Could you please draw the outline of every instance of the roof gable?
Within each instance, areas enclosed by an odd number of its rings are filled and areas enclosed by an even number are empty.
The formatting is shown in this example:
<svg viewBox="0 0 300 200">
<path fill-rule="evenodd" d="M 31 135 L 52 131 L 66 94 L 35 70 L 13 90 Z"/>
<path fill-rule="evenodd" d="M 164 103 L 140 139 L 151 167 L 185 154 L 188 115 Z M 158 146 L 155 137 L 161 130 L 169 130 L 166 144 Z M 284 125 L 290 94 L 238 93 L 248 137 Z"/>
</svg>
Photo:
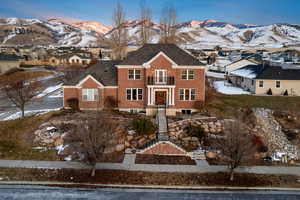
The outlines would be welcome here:
<svg viewBox="0 0 300 200">
<path fill-rule="evenodd" d="M 130 52 L 128 55 L 119 65 L 143 65 L 143 64 L 148 62 L 160 53 L 163 54 L 175 63 L 180 66 L 201 66 L 205 65 L 203 64 L 197 59 L 189 53 L 186 51 L 178 47 L 177 45 L 173 44 L 147 44 L 136 50 L 138 51 Z"/>
</svg>

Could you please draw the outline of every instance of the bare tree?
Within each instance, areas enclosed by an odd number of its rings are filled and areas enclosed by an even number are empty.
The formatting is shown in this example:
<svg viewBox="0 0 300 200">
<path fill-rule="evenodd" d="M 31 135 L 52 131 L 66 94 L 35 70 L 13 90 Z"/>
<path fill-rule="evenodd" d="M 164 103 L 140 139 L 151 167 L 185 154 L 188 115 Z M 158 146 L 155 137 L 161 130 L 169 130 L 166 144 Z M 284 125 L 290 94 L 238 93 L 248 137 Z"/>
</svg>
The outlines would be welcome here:
<svg viewBox="0 0 300 200">
<path fill-rule="evenodd" d="M 20 73 L 19 76 L 12 77 L 10 76 L 1 77 L 1 84 L 0 89 L 1 87 L 4 92 L 5 96 L 19 109 L 21 110 L 21 117 L 23 118 L 25 115 L 25 109 L 26 105 L 30 102 L 38 95 L 41 88 L 41 85 L 39 81 L 34 79 L 30 79 L 30 76 L 28 76 L 24 73 Z"/>
<path fill-rule="evenodd" d="M 176 25 L 177 21 L 177 12 L 175 8 L 171 5 L 167 5 L 163 8 L 160 21 L 162 28 L 160 42 L 163 43 L 176 43 L 176 35 L 177 29 Z"/>
<path fill-rule="evenodd" d="M 97 160 L 101 158 L 104 154 L 105 149 L 108 148 L 108 144 L 113 137 L 114 133 L 113 131 L 115 126 L 111 121 L 105 118 L 101 112 L 97 112 L 96 118 L 90 118 L 78 125 L 74 132 L 75 137 L 81 142 L 81 147 L 83 152 L 85 156 L 84 162 L 92 166 L 91 176 L 95 176 L 96 167 Z"/>
<path fill-rule="evenodd" d="M 249 134 L 246 130 L 246 126 L 239 120 L 235 121 L 226 121 L 225 126 L 224 137 L 218 138 L 216 144 L 216 148 L 222 153 L 223 159 L 227 164 L 229 168 L 230 172 L 230 180 L 233 181 L 234 179 L 234 170 L 246 162 L 254 159 L 254 155 L 256 151 L 256 147 L 253 141 L 253 136 Z"/>
<path fill-rule="evenodd" d="M 143 45 L 150 42 L 151 38 L 152 15 L 152 10 L 149 8 L 145 6 L 145 2 L 143 1 L 142 0 L 140 7 L 140 18 L 141 22 L 140 29 L 140 41 L 142 45 Z"/>
<path fill-rule="evenodd" d="M 113 20 L 113 24 L 115 28 L 115 29 L 111 34 L 110 41 L 109 41 L 114 54 L 115 59 L 122 59 L 125 55 L 126 49 L 128 42 L 128 34 L 125 25 L 126 15 L 124 10 L 121 4 L 120 5 L 119 1 L 114 10 L 112 20 Z"/>
</svg>

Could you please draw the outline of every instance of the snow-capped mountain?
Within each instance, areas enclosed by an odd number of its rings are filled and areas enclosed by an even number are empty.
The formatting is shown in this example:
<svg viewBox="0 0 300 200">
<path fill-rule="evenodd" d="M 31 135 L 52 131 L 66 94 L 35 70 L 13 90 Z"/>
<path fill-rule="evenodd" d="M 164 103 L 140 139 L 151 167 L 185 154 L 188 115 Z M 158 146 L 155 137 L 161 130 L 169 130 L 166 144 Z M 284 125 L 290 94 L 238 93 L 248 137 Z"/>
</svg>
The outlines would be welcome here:
<svg viewBox="0 0 300 200">
<path fill-rule="evenodd" d="M 251 48 L 291 46 L 296 45 L 300 46 L 300 25 L 284 24 L 275 24 L 262 26 L 250 24 L 232 24 L 218 21 L 212 20 L 194 20 L 182 23 L 176 25 L 177 30 L 176 39 L 182 47 L 191 48 L 211 48 L 217 45 L 230 48 Z M 70 22 L 58 19 L 41 20 L 33 19 L 1 18 L 0 21 L 0 45 L 16 45 L 20 44 L 25 45 L 29 44 L 40 45 L 51 45 L 78 46 L 94 46 L 105 45 L 105 40 L 109 38 L 116 30 L 96 22 Z M 136 45 L 140 44 L 139 37 L 141 21 L 137 20 L 131 20 L 124 23 L 129 36 L 129 45 Z M 159 23 L 151 22 L 151 42 L 155 43 L 159 42 L 160 34 L 163 28 Z"/>
<path fill-rule="evenodd" d="M 177 30 L 176 39 L 182 47 L 189 48 L 211 48 L 218 45 L 223 47 L 236 48 L 264 48 L 281 47 L 285 45 L 300 45 L 300 25 L 281 24 L 277 24 L 262 26 L 250 24 L 231 24 L 214 20 L 207 20 L 201 21 L 193 20 L 176 25 Z M 140 30 L 141 21 L 137 20 L 126 21 L 125 26 L 129 36 L 129 44 L 134 45 L 138 45 L 139 43 L 138 37 Z M 156 44 L 159 40 L 162 27 L 159 23 L 152 22 L 151 33 L 152 35 L 151 42 Z M 113 29 L 104 36 L 109 38 L 116 29 Z"/>
<path fill-rule="evenodd" d="M 88 21 L 84 22 L 78 22 L 72 23 L 72 25 L 79 28 L 83 30 L 89 31 L 93 31 L 101 35 L 103 35 L 107 33 L 111 30 L 111 28 L 98 22 L 93 21 L 91 22 Z"/>
<path fill-rule="evenodd" d="M 0 45 L 47 45 L 70 46 L 100 46 L 103 42 L 103 34 L 98 33 L 93 30 L 88 30 L 84 28 L 80 28 L 62 20 L 54 19 L 50 19 L 47 21 L 35 19 L 28 19 L 6 18 L 2 18 L 0 21 Z"/>
</svg>

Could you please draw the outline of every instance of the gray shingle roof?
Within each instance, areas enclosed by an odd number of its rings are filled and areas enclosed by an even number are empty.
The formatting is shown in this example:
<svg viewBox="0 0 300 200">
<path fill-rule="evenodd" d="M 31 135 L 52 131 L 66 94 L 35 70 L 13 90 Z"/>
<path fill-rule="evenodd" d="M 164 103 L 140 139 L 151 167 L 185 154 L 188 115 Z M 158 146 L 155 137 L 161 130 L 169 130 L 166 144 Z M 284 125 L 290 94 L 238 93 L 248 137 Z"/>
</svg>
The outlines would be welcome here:
<svg viewBox="0 0 300 200">
<path fill-rule="evenodd" d="M 149 61 L 160 52 L 162 52 L 165 54 L 177 64 L 179 65 L 194 66 L 198 66 L 204 65 L 197 59 L 185 51 L 174 44 L 147 44 L 142 47 L 136 51 L 129 53 L 128 56 L 118 65 L 141 65 Z"/>
<path fill-rule="evenodd" d="M 115 66 L 121 61 L 114 61 L 108 60 L 106 61 L 102 60 L 95 64 L 93 65 L 88 68 L 85 72 L 78 76 L 73 78 L 72 80 L 68 80 L 65 84 L 66 85 L 75 85 L 77 84 L 87 76 L 90 75 L 94 77 L 94 78 L 105 86 L 117 86 L 117 69 Z"/>
<path fill-rule="evenodd" d="M 287 68 L 280 66 L 272 66 L 268 64 L 262 65 L 264 64 L 260 64 L 256 65 L 249 65 L 234 71 L 230 73 L 232 74 L 236 74 L 233 72 L 245 71 L 252 71 L 252 74 L 254 74 L 255 79 L 274 80 L 300 80 L 300 66 L 298 70 L 297 67 L 291 68 Z"/>
</svg>

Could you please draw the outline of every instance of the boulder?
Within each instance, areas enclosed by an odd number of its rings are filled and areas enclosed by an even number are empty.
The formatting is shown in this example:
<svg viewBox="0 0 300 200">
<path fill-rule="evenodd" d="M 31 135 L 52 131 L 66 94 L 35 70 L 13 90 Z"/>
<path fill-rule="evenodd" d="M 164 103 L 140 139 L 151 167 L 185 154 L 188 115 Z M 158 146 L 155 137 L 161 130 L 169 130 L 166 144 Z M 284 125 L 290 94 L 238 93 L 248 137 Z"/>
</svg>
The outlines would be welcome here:
<svg viewBox="0 0 300 200">
<path fill-rule="evenodd" d="M 125 148 L 125 144 L 120 144 L 116 145 L 115 151 L 116 150 L 118 152 L 123 151 Z"/>
</svg>

